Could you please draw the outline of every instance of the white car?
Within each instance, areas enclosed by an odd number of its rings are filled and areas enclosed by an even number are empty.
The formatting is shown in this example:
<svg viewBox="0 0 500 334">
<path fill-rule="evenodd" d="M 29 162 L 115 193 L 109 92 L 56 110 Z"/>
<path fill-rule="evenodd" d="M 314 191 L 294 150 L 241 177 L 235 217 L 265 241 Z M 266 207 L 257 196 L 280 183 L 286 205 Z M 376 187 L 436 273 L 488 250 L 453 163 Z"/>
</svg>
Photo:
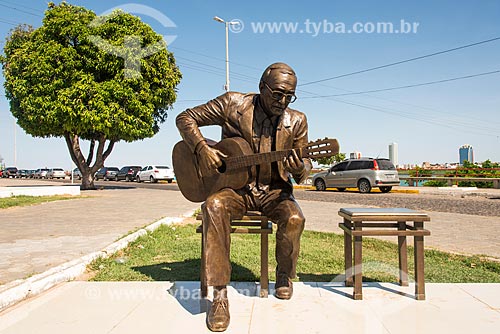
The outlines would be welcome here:
<svg viewBox="0 0 500 334">
<path fill-rule="evenodd" d="M 144 167 L 137 173 L 136 178 L 136 182 L 150 181 L 151 183 L 155 183 L 159 180 L 166 180 L 169 184 L 174 180 L 175 176 L 173 169 L 167 166 L 155 165 L 149 165 Z"/>
<path fill-rule="evenodd" d="M 49 179 L 53 179 L 55 178 L 60 179 L 58 178 L 64 179 L 66 176 L 65 171 L 61 168 L 52 168 L 47 171 L 45 178 Z"/>
</svg>

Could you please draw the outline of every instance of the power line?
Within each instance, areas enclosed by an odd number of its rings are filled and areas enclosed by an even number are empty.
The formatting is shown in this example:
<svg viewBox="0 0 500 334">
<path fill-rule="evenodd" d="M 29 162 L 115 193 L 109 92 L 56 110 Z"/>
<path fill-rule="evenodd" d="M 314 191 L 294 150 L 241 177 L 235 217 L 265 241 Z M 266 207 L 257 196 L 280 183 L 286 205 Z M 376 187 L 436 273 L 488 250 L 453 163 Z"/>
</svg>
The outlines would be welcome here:
<svg viewBox="0 0 500 334">
<path fill-rule="evenodd" d="M 500 37 L 494 38 L 478 42 L 466 45 L 429 54 L 408 59 L 387 64 L 366 69 L 353 72 L 332 77 L 318 80 L 312 81 L 298 85 L 299 86 L 304 86 L 336 79 L 349 76 L 376 70 L 406 63 L 443 54 L 475 46 L 495 41 L 500 40 Z"/>
<path fill-rule="evenodd" d="M 39 10 L 39 9 L 32 7 L 28 7 L 30 6 L 23 5 L 10 1 L 0 0 L 0 2 L 2 2 L 9 5 L 15 5 L 20 7 L 23 8 L 30 10 L 33 12 L 38 12 Z"/>
<path fill-rule="evenodd" d="M 335 97 L 353 95 L 357 95 L 362 94 L 379 92 L 410 88 L 422 86 L 431 85 L 447 82 L 454 81 L 482 76 L 500 73 L 500 69 L 495 71 L 493 71 L 464 76 L 447 79 L 416 84 L 400 86 L 381 89 L 372 90 L 356 92 L 344 93 L 340 94 L 324 95 L 319 95 L 308 97 L 304 97 L 305 99 L 310 98 L 318 98 Z"/>
<path fill-rule="evenodd" d="M 223 61 L 223 62 L 227 61 L 225 59 L 212 56 L 208 55 L 198 52 L 185 49 L 177 47 L 170 47 L 170 49 L 175 49 L 189 53 L 201 56 L 207 58 L 219 61 Z M 235 65 L 239 66 L 244 67 L 255 70 L 259 70 L 260 71 L 261 69 L 255 67 L 240 63 L 232 61 L 228 62 L 232 65 Z"/>
<path fill-rule="evenodd" d="M 0 6 L 11 9 L 24 13 L 34 16 L 40 17 L 44 17 L 38 14 L 35 14 L 31 12 L 20 9 L 16 7 L 14 7 L 4 4 L 3 0 L 1 4 L 0 2 Z"/>
<path fill-rule="evenodd" d="M 12 21 L 0 18 L 0 23 L 2 23 L 10 25 L 15 26 L 19 25 L 19 23 L 16 23 Z"/>
<path fill-rule="evenodd" d="M 201 62 L 189 59 L 184 57 L 177 56 L 174 58 L 191 62 L 197 64 L 213 69 L 223 71 L 226 69 L 218 67 L 214 66 Z M 255 78 L 244 74 L 232 71 L 231 70 L 231 75 L 236 75 L 247 78 L 251 79 L 255 79 Z"/>
<path fill-rule="evenodd" d="M 475 124 L 471 123 L 472 118 L 468 116 L 466 120 L 462 120 L 457 119 L 456 115 L 452 114 L 454 118 L 449 118 L 443 119 L 437 118 L 433 115 L 425 116 L 421 114 L 416 115 L 406 111 L 405 112 L 385 107 L 377 106 L 375 105 L 363 104 L 337 99 L 330 97 L 324 97 L 326 99 L 371 110 L 373 110 L 402 117 L 420 121 L 426 123 L 438 126 L 446 127 L 456 131 L 463 131 L 481 135 L 492 136 L 498 136 L 498 128 L 494 126 L 490 127 L 481 125 L 479 123 Z M 313 96 L 320 97 L 317 93 L 301 90 L 296 90 Z M 430 109 L 425 107 L 416 106 L 417 108 L 426 109 Z M 455 127 L 459 127 L 466 130 L 459 130 Z M 476 120 L 482 123 L 487 123 L 481 120 Z M 392 101 L 390 102 L 402 103 L 398 101 Z M 312 98 L 310 97 L 304 97 L 301 99 Z M 491 126 L 491 121 L 486 122 Z M 482 131 L 478 132 L 472 130 Z"/>
<path fill-rule="evenodd" d="M 386 108 L 375 106 L 365 105 L 348 101 L 337 99 L 330 99 L 332 100 L 341 103 L 359 107 L 362 108 L 372 110 L 397 116 L 411 119 L 434 125 L 448 128 L 456 131 L 473 133 L 478 135 L 491 136 L 498 137 L 498 131 L 496 128 L 489 131 L 487 131 L 492 133 L 485 133 L 484 131 L 478 132 L 470 130 L 471 126 L 467 123 L 461 124 L 455 124 L 455 127 L 437 120 L 432 120 L 427 117 L 424 118 L 412 115 L 408 115 L 401 112 L 396 111 Z M 460 130 L 456 128 L 456 126 L 460 126 L 466 129 L 464 130 Z M 477 130 L 481 130 L 481 128 L 476 128 Z"/>
</svg>

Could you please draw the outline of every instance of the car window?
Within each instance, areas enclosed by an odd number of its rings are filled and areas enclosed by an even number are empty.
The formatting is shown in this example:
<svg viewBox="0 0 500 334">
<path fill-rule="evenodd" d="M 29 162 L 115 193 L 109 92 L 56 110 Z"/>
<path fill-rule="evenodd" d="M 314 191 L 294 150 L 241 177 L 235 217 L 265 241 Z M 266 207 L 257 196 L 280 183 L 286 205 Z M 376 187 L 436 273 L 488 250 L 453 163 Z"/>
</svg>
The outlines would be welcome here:
<svg viewBox="0 0 500 334">
<path fill-rule="evenodd" d="M 170 167 L 166 166 L 156 166 L 158 170 L 159 169 L 170 169 Z"/>
<path fill-rule="evenodd" d="M 355 160 L 353 161 L 351 161 L 347 168 L 347 170 L 356 170 L 363 169 L 364 163 L 366 161 Z"/>
<path fill-rule="evenodd" d="M 63 169 L 61 168 L 54 168 L 53 171 L 63 171 Z"/>
<path fill-rule="evenodd" d="M 331 168 L 331 171 L 334 172 L 344 171 L 348 163 L 347 161 L 343 162 L 342 162 L 336 165 Z"/>
<path fill-rule="evenodd" d="M 377 160 L 378 165 L 380 170 L 393 170 L 397 169 L 395 167 L 390 160 L 380 159 L 381 160 Z"/>
<path fill-rule="evenodd" d="M 152 170 L 153 169 L 152 166 L 148 166 L 148 170 Z"/>
</svg>

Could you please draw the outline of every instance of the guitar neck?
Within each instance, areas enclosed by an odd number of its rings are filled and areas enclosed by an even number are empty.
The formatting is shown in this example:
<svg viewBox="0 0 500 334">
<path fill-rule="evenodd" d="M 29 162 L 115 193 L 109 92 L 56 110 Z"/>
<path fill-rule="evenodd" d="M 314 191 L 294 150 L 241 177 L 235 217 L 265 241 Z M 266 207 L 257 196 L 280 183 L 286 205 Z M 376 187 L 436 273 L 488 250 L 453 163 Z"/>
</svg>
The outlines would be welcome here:
<svg viewBox="0 0 500 334">
<path fill-rule="evenodd" d="M 282 160 L 288 156 L 292 153 L 293 149 L 288 149 L 290 150 L 275 151 L 263 153 L 259 153 L 248 155 L 232 157 L 226 159 L 226 166 L 227 170 L 231 170 L 243 168 L 251 166 L 265 164 L 274 162 Z M 299 150 L 298 154 L 300 157 L 300 149 L 294 149 Z"/>
</svg>

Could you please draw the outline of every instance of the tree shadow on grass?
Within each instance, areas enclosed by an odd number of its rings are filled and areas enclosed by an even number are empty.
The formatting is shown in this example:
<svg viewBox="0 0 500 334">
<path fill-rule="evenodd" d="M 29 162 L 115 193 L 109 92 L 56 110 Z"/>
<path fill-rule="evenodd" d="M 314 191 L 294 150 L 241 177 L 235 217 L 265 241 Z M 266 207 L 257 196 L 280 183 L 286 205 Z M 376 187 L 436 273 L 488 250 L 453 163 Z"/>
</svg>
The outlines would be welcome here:
<svg viewBox="0 0 500 334">
<path fill-rule="evenodd" d="M 158 264 L 144 266 L 132 267 L 131 269 L 149 277 L 155 281 L 200 281 L 200 259 L 185 259 L 187 260 L 176 262 L 166 262 Z M 234 281 L 247 281 L 251 282 L 259 279 L 254 273 L 247 268 L 231 261 L 232 271 L 231 279 Z"/>
</svg>

